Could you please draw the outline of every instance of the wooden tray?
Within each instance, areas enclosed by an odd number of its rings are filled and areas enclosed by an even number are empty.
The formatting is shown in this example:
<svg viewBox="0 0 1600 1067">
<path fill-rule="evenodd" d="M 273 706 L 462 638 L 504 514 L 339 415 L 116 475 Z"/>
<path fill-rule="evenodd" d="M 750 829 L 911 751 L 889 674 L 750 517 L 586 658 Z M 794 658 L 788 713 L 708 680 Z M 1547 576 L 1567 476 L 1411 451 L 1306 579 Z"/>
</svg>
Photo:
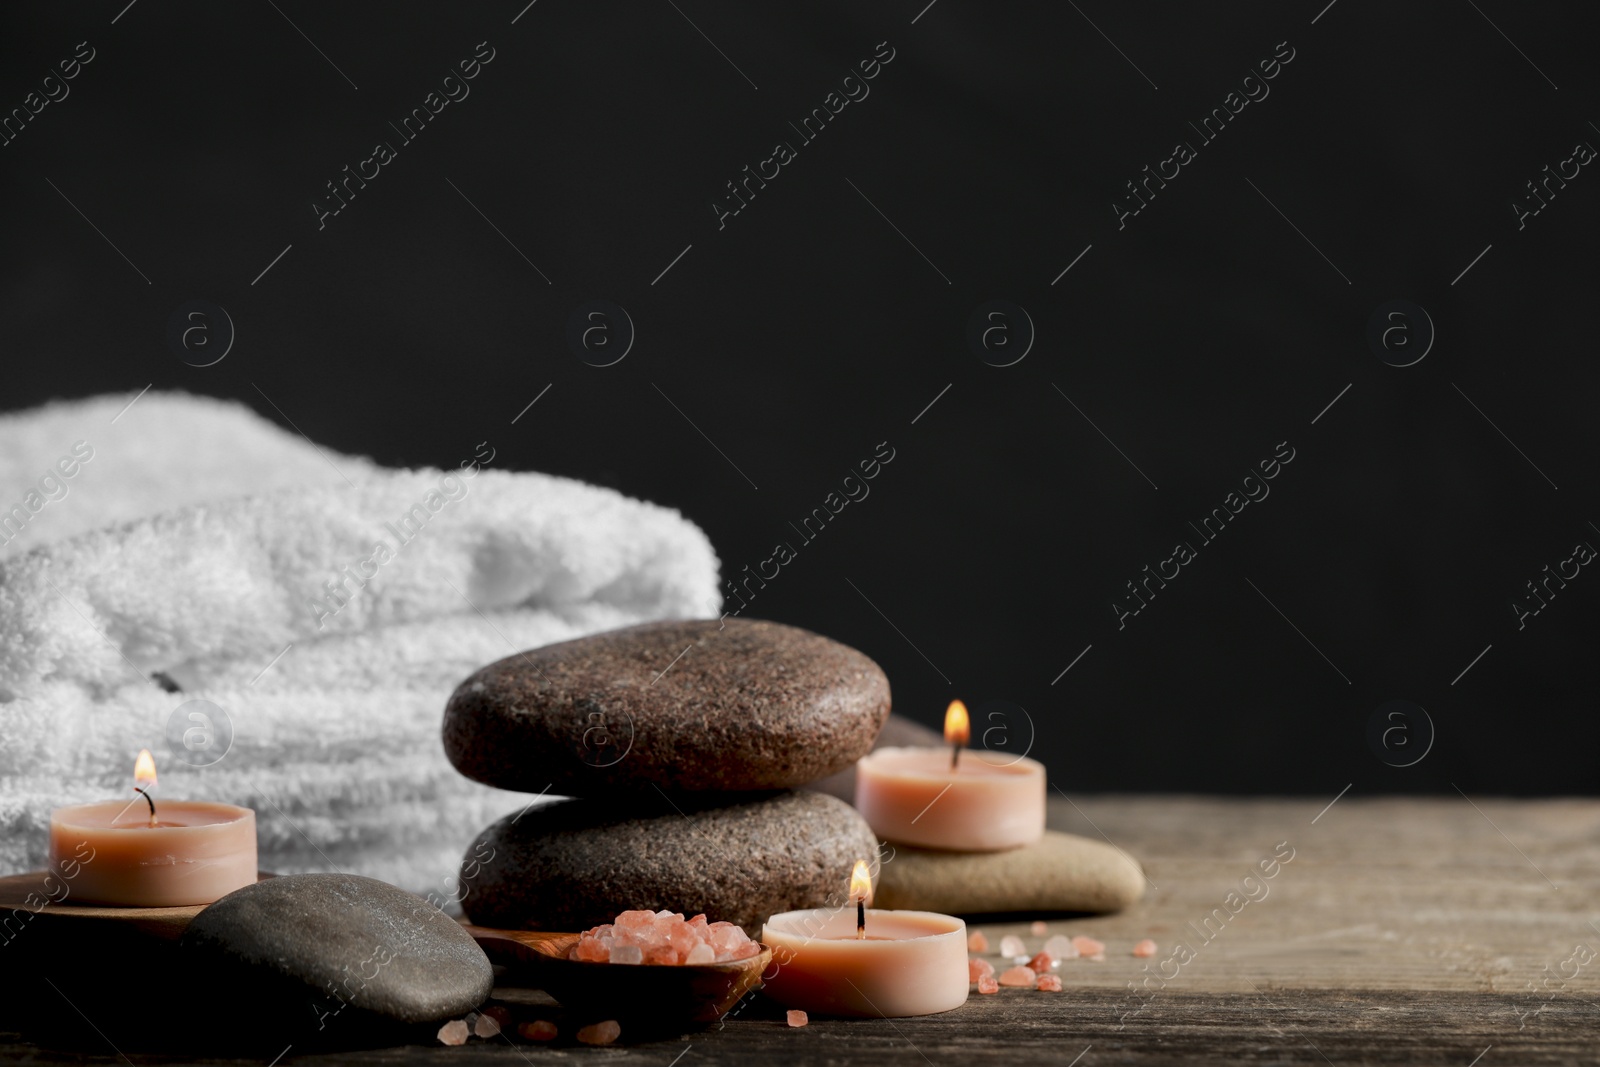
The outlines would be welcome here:
<svg viewBox="0 0 1600 1067">
<path fill-rule="evenodd" d="M 31 942 L 37 938 L 50 941 L 50 950 L 59 951 L 91 946 L 102 952 L 111 943 L 134 941 L 176 942 L 192 919 L 207 905 L 172 907 L 125 907 L 77 903 L 69 897 L 59 903 L 49 902 L 38 908 L 28 905 L 29 895 L 50 900 L 45 885 L 54 872 L 38 871 L 0 877 L 0 945 Z M 276 876 L 269 872 L 258 872 L 258 881 Z"/>
<path fill-rule="evenodd" d="M 492 929 L 462 923 L 493 962 L 523 975 L 559 1002 L 582 1015 L 660 1026 L 689 1024 L 703 1026 L 723 1020 L 747 994 L 761 987 L 763 975 L 772 961 L 772 950 L 763 944 L 758 955 L 737 961 L 697 965 L 621 965 L 570 960 L 566 954 L 578 942 L 580 934 Z"/>
</svg>

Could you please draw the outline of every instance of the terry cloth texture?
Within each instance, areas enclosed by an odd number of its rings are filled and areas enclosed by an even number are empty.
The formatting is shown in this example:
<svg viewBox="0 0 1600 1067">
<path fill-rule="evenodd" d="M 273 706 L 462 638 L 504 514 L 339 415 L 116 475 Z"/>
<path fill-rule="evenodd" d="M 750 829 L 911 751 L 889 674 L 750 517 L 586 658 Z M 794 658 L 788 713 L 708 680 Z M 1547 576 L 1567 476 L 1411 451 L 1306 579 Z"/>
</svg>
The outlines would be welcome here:
<svg viewBox="0 0 1600 1067">
<path fill-rule="evenodd" d="M 438 735 L 444 705 L 455 684 L 479 666 L 523 649 L 652 619 L 713 616 L 720 606 L 716 558 L 704 533 L 677 512 L 566 478 L 485 468 L 398 471 L 319 448 L 232 403 L 150 392 L 118 417 L 129 396 L 97 397 L 0 417 L 0 507 L 0 870 L 17 871 L 43 865 L 51 807 L 131 794 L 131 759 L 144 746 L 158 758 L 161 796 L 213 799 L 255 808 L 263 868 L 277 871 L 338 870 L 377 877 L 416 891 L 450 893 L 461 853 L 484 825 L 534 799 L 468 782 L 446 762 Z M 234 734 L 226 756 L 203 767 L 216 749 L 180 750 L 192 700 L 208 700 L 223 710 Z"/>
</svg>

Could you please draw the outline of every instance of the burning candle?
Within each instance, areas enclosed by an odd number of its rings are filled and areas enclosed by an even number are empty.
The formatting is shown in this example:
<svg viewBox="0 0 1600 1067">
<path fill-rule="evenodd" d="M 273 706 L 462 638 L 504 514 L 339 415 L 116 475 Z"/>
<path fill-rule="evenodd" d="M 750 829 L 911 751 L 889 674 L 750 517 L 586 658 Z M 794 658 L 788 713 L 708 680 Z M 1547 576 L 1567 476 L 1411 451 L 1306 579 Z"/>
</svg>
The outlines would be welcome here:
<svg viewBox="0 0 1600 1067">
<path fill-rule="evenodd" d="M 765 923 L 761 940 L 772 949 L 775 972 L 763 976 L 765 993 L 786 1007 L 813 1013 L 854 1017 L 907 1017 L 948 1011 L 965 1003 L 969 990 L 965 923 L 958 918 L 927 912 L 870 909 L 871 885 L 865 861 L 857 863 L 850 894 L 854 907 L 812 909 L 775 914 Z"/>
<path fill-rule="evenodd" d="M 1030 759 L 993 751 L 964 749 L 971 731 L 966 706 L 957 699 L 947 709 L 944 738 L 951 744 L 951 756 L 932 748 L 882 748 L 863 757 L 857 764 L 856 806 L 878 836 L 889 841 L 928 848 L 964 851 L 999 851 L 1035 842 L 1043 837 L 1046 807 L 1046 777 L 1043 765 Z"/>
<path fill-rule="evenodd" d="M 872 895 L 870 873 L 866 861 L 858 859 L 853 868 L 850 886 L 850 896 L 855 901 L 857 909 L 857 940 L 864 940 L 866 936 L 865 927 L 865 908 Z"/>
<path fill-rule="evenodd" d="M 49 852 L 52 870 L 69 863 L 77 864 L 71 892 L 75 901 L 96 904 L 151 907 L 204 905 L 257 880 L 257 848 L 253 810 L 219 803 L 162 800 L 158 805 L 152 794 L 158 781 L 150 751 L 141 750 L 135 768 L 135 797 L 131 802 L 107 801 L 58 809 L 51 813 Z"/>
</svg>

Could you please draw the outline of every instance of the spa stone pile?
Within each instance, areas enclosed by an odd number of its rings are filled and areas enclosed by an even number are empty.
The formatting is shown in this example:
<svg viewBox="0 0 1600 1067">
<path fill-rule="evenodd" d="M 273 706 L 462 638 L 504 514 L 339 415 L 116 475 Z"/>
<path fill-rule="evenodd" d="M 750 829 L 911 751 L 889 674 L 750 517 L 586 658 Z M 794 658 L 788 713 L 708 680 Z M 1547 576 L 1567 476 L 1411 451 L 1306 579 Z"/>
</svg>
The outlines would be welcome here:
<svg viewBox="0 0 1600 1067">
<path fill-rule="evenodd" d="M 624 910 L 664 910 L 735 923 L 754 933 L 771 913 L 841 904 L 856 859 L 874 860 L 879 843 L 857 811 L 833 796 L 800 788 L 847 768 L 871 748 L 890 711 L 889 682 L 875 662 L 849 647 L 804 630 L 763 620 L 653 622 L 514 655 L 478 670 L 458 687 L 447 705 L 443 734 L 446 754 L 463 775 L 492 786 L 566 800 L 537 800 L 486 828 L 466 852 L 461 873 L 464 910 L 474 923 L 489 927 L 581 931 L 610 921 Z"/>
</svg>

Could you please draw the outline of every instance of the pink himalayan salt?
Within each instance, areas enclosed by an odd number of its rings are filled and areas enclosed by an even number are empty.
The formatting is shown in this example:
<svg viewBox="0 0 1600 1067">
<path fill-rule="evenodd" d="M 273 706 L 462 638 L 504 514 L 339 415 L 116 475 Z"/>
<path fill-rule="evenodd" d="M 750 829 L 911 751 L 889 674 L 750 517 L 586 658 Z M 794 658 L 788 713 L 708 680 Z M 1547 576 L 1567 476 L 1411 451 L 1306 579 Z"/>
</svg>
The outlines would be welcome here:
<svg viewBox="0 0 1600 1067">
<path fill-rule="evenodd" d="M 978 953 L 983 953 L 988 951 L 989 945 L 986 935 L 980 930 L 974 930 L 969 935 L 967 941 L 969 950 Z"/>
<path fill-rule="evenodd" d="M 437 1034 L 437 1039 L 443 1044 L 451 1046 L 459 1046 L 465 1044 L 468 1039 L 470 1031 L 467 1023 L 462 1019 L 448 1021 L 440 1028 Z"/>
<path fill-rule="evenodd" d="M 1000 986 L 993 976 L 983 976 L 978 979 L 977 986 L 978 993 L 983 994 L 997 994 Z"/>
<path fill-rule="evenodd" d="M 487 1014 L 479 1015 L 472 1025 L 472 1033 L 479 1038 L 492 1038 L 499 1035 L 501 1031 L 500 1023 L 493 1017 Z"/>
<path fill-rule="evenodd" d="M 989 961 L 972 956 L 969 960 L 969 982 L 975 982 L 994 974 L 994 967 Z"/>
<path fill-rule="evenodd" d="M 796 1028 L 806 1026 L 809 1020 L 806 1012 L 802 1010 L 791 1010 L 787 1011 L 786 1017 L 788 1026 Z"/>
<path fill-rule="evenodd" d="M 620 1025 L 614 1020 L 608 1020 L 583 1027 L 577 1031 L 576 1037 L 579 1042 L 590 1045 L 609 1045 L 616 1041 L 620 1034 Z"/>
<path fill-rule="evenodd" d="M 681 913 L 634 910 L 621 913 L 612 924 L 603 924 L 583 933 L 569 955 L 573 959 L 589 962 L 653 965 L 699 965 L 740 960 L 757 955 L 761 948 L 738 927 L 728 922 L 708 923 L 703 913 L 686 922 Z"/>
<path fill-rule="evenodd" d="M 1133 956 L 1141 958 L 1153 957 L 1157 951 L 1157 944 L 1152 940 L 1147 938 L 1138 942 L 1134 947 L 1132 951 Z"/>
<path fill-rule="evenodd" d="M 1060 992 L 1062 989 L 1062 983 L 1059 976 L 1052 974 L 1046 974 L 1038 977 L 1035 987 L 1036 991 L 1049 992 Z"/>
<path fill-rule="evenodd" d="M 520 1024 L 517 1029 L 519 1034 L 527 1040 L 544 1042 L 553 1040 L 557 1036 L 558 1030 L 555 1024 L 547 1020 L 539 1020 L 534 1022 Z"/>
<path fill-rule="evenodd" d="M 1105 945 L 1098 940 L 1087 936 L 1080 935 L 1073 938 L 1073 944 L 1081 956 L 1092 958 L 1097 955 L 1103 956 Z"/>
<path fill-rule="evenodd" d="M 998 952 L 1003 956 L 1010 958 L 1027 957 L 1026 946 L 1021 938 L 1014 935 L 1007 935 L 1002 938 Z"/>
<path fill-rule="evenodd" d="M 1070 938 L 1063 935 L 1054 935 L 1044 943 L 1043 951 L 1051 956 L 1056 961 L 1078 958 L 1080 954 L 1078 949 Z"/>
<path fill-rule="evenodd" d="M 1036 936 L 1045 936 L 1048 932 L 1048 926 L 1046 922 L 1039 920 L 1031 923 L 1030 929 L 1032 934 Z"/>
<path fill-rule="evenodd" d="M 998 983 L 1003 986 L 1022 987 L 1033 987 L 1038 975 L 1028 966 L 1015 966 L 1000 974 L 998 978 Z"/>
<path fill-rule="evenodd" d="M 1027 965 L 1037 973 L 1045 973 L 1056 967 L 1056 962 L 1047 952 L 1041 951 L 1029 960 Z"/>
</svg>

